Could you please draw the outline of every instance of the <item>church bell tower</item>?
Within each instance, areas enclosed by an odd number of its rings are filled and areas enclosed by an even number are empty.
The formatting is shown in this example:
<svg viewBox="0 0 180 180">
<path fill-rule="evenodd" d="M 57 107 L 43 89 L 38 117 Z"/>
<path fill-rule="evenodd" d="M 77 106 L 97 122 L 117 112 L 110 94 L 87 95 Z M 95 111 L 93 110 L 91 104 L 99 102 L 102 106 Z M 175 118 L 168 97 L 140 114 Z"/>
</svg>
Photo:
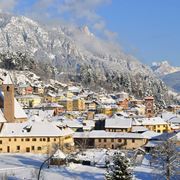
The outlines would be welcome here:
<svg viewBox="0 0 180 180">
<path fill-rule="evenodd" d="M 7 74 L 3 82 L 2 89 L 4 93 L 4 116 L 8 123 L 10 123 L 14 122 L 14 110 L 15 112 L 14 107 L 14 85 L 11 78 L 9 74 Z"/>
</svg>

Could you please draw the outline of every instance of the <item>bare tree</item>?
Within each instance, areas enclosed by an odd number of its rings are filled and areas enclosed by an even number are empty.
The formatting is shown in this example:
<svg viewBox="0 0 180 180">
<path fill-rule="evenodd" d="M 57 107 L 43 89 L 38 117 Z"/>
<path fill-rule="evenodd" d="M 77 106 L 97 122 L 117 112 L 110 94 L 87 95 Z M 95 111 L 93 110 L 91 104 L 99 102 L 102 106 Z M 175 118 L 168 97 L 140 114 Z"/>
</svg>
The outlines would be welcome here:
<svg viewBox="0 0 180 180">
<path fill-rule="evenodd" d="M 8 177 L 6 173 L 4 173 L 0 175 L 0 179 L 3 180 L 8 180 Z"/>
<path fill-rule="evenodd" d="M 89 139 L 85 138 L 81 139 L 75 141 L 75 145 L 79 148 L 79 151 L 83 153 L 85 151 L 86 151 L 89 146 Z"/>
<path fill-rule="evenodd" d="M 167 179 L 165 180 L 178 179 L 178 172 L 180 161 L 179 153 L 178 153 L 176 145 L 174 141 L 169 139 L 166 141 L 164 141 L 153 149 L 152 150 L 150 153 L 151 157 L 150 161 L 150 165 L 154 167 L 155 169 L 160 171 L 160 175 L 161 175 Z"/>
</svg>

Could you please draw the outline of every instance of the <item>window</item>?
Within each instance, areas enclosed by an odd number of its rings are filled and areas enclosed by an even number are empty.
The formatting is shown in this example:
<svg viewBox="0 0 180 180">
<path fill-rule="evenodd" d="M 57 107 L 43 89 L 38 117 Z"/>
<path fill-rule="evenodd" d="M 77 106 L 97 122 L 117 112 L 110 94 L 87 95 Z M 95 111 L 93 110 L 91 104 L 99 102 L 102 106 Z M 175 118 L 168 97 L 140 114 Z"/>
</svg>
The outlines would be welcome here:
<svg viewBox="0 0 180 180">
<path fill-rule="evenodd" d="M 14 141 L 16 141 L 16 138 L 14 138 Z"/>
<path fill-rule="evenodd" d="M 32 141 L 36 141 L 36 138 L 33 138 Z"/>
<path fill-rule="evenodd" d="M 160 127 L 160 125 L 157 126 Z"/>
<path fill-rule="evenodd" d="M 28 138 L 24 139 L 27 141 L 30 141 L 30 139 Z"/>
<path fill-rule="evenodd" d="M 101 142 L 101 139 L 99 139 L 99 142 Z"/>
<path fill-rule="evenodd" d="M 122 142 L 122 139 L 118 139 L 118 142 Z"/>
<path fill-rule="evenodd" d="M 7 151 L 9 154 L 10 150 L 10 146 L 7 146 Z"/>
<path fill-rule="evenodd" d="M 104 139 L 104 142 L 106 142 L 106 139 Z"/>
<path fill-rule="evenodd" d="M 41 147 L 38 147 L 37 150 L 40 151 L 41 149 Z"/>
<path fill-rule="evenodd" d="M 30 152 L 30 148 L 28 147 L 26 147 L 26 152 Z"/>
<path fill-rule="evenodd" d="M 127 143 L 127 139 L 124 139 L 125 146 Z"/>
<path fill-rule="evenodd" d="M 46 138 L 43 138 L 43 141 L 46 141 Z"/>
<path fill-rule="evenodd" d="M 9 140 L 10 141 L 11 141 L 10 137 Z"/>
<path fill-rule="evenodd" d="M 56 141 L 56 138 L 54 138 L 54 141 Z"/>
<path fill-rule="evenodd" d="M 24 139 L 21 139 L 21 141 L 24 141 Z"/>
<path fill-rule="evenodd" d="M 162 131 L 158 130 L 156 131 L 159 133 Z"/>
<path fill-rule="evenodd" d="M 111 139 L 111 142 L 114 142 L 114 139 Z"/>
<path fill-rule="evenodd" d="M 49 136 L 47 139 L 48 143 L 50 140 Z"/>
<path fill-rule="evenodd" d="M 132 143 L 135 143 L 135 139 L 132 139 Z"/>
<path fill-rule="evenodd" d="M 42 141 L 42 138 L 40 138 L 40 141 Z"/>
<path fill-rule="evenodd" d="M 2 140 L 0 140 L 0 144 L 2 144 Z"/>
<path fill-rule="evenodd" d="M 6 89 L 8 93 L 9 90 L 10 92 L 10 87 L 8 85 Z"/>
<path fill-rule="evenodd" d="M 32 148 L 30 149 L 35 150 L 35 147 L 33 146 L 30 147 Z"/>
<path fill-rule="evenodd" d="M 16 149 L 19 150 L 20 150 L 20 146 L 17 146 Z"/>
<path fill-rule="evenodd" d="M 0 151 L 2 151 L 2 148 L 0 148 Z"/>
</svg>

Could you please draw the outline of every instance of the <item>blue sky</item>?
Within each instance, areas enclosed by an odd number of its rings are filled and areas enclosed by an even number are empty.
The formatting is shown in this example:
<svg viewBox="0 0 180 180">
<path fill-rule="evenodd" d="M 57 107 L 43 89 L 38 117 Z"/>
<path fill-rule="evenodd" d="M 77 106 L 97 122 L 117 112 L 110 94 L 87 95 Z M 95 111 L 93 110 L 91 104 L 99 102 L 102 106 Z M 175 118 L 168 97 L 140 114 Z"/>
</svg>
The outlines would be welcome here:
<svg viewBox="0 0 180 180">
<path fill-rule="evenodd" d="M 100 14 L 105 18 L 108 26 L 112 31 L 118 32 L 119 41 L 127 52 L 132 53 L 142 61 L 149 64 L 153 61 L 165 60 L 169 60 L 172 64 L 180 66 L 180 4 L 180 0 L 114 0 L 110 6 L 100 10 Z"/>
<path fill-rule="evenodd" d="M 118 41 L 125 52 L 133 55 L 143 62 L 143 63 L 150 64 L 154 61 L 168 60 L 173 65 L 180 66 L 180 35 L 179 37 L 180 29 L 180 0 L 1 0 L 0 5 L 0 9 L 18 14 L 26 15 L 30 17 L 36 18 L 41 20 L 45 20 L 49 19 L 50 21 L 56 19 L 56 21 L 65 21 L 82 25 L 86 24 L 90 26 L 91 30 L 98 35 Z"/>
</svg>

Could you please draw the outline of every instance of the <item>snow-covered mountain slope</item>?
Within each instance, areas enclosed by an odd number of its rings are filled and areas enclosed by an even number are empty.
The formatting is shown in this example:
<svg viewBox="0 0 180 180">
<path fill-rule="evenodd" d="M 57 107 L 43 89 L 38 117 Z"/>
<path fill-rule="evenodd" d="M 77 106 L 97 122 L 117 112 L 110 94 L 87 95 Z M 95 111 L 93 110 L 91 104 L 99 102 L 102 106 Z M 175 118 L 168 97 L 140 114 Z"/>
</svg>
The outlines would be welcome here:
<svg viewBox="0 0 180 180">
<path fill-rule="evenodd" d="M 168 61 L 164 61 L 157 63 L 158 62 L 154 62 L 151 67 L 153 71 L 154 71 L 157 76 L 163 76 L 169 74 L 174 73 L 178 71 L 180 71 L 180 67 L 174 67 L 170 65 Z"/>
<path fill-rule="evenodd" d="M 167 97 L 167 90 L 163 82 L 155 77 L 151 69 L 142 64 L 135 58 L 130 55 L 125 54 L 118 46 L 117 44 L 100 39 L 90 32 L 87 26 L 83 28 L 79 28 L 71 26 L 46 27 L 28 18 L 21 16 L 13 16 L 4 14 L 0 14 L 0 52 L 5 53 L 9 51 L 14 52 L 20 51 L 27 54 L 33 58 L 38 66 L 38 63 L 43 63 L 52 65 L 54 72 L 58 78 L 72 81 L 79 82 L 83 85 L 96 89 L 100 89 L 102 87 L 110 91 L 125 91 L 138 97 L 142 97 L 148 94 L 152 94 L 159 100 L 163 97 Z M 44 72 L 45 79 L 50 72 L 48 68 Z"/>
<path fill-rule="evenodd" d="M 165 82 L 165 84 L 177 92 L 180 92 L 180 67 L 175 67 L 170 65 L 168 61 L 161 61 L 163 62 L 155 63 L 157 62 L 153 63 L 153 64 L 151 68 L 152 68 L 153 72 Z"/>
<path fill-rule="evenodd" d="M 169 74 L 163 76 L 162 79 L 167 85 L 177 92 L 180 93 L 180 71 L 177 71 L 177 72 Z"/>
</svg>

